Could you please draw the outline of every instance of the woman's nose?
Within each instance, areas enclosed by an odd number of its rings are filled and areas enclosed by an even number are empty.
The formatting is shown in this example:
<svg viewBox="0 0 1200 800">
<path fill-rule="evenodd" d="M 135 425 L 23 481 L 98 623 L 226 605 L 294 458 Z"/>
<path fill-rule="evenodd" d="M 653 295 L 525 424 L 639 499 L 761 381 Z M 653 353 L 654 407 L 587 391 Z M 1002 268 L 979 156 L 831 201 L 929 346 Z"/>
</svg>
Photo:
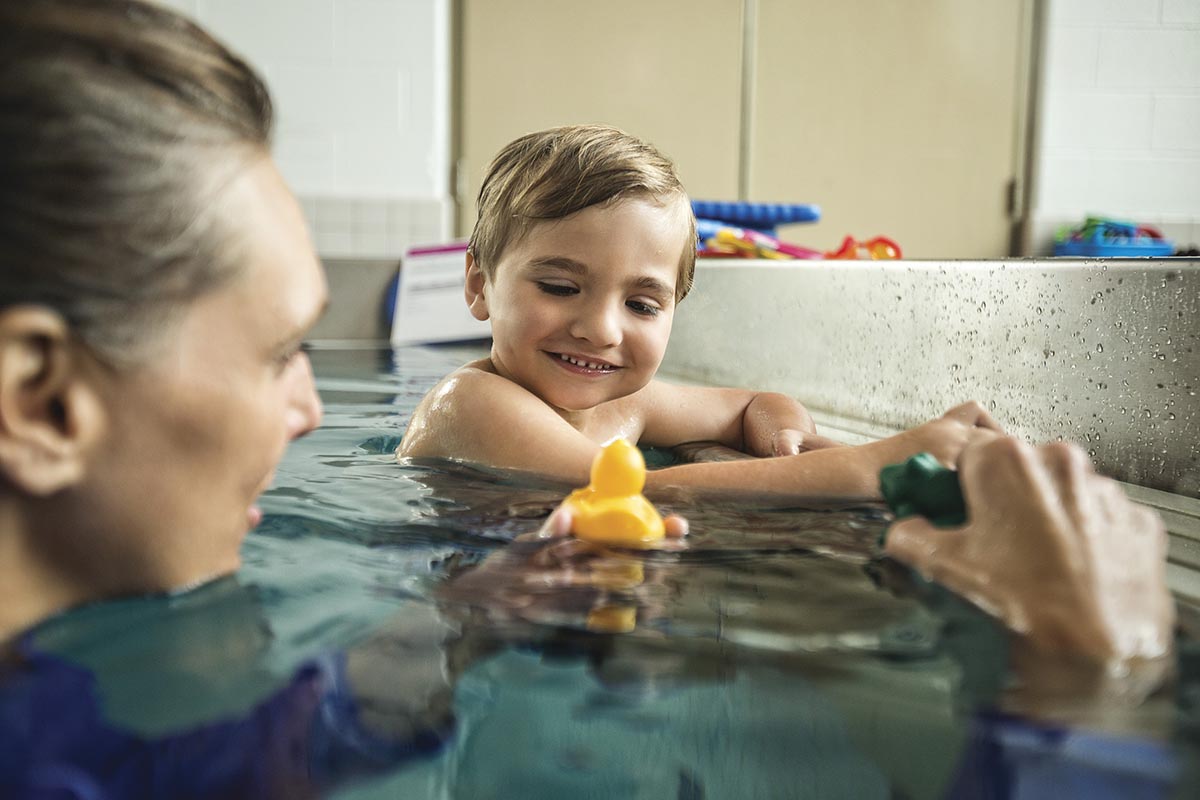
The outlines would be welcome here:
<svg viewBox="0 0 1200 800">
<path fill-rule="evenodd" d="M 296 371 L 289 408 L 287 412 L 288 434 L 289 440 L 298 438 L 317 428 L 322 421 L 323 409 L 316 388 L 310 360 L 306 354 L 300 353 L 295 366 Z"/>
<path fill-rule="evenodd" d="M 619 311 L 610 304 L 602 304 L 583 309 L 573 322 L 570 332 L 572 336 L 589 342 L 598 347 L 614 346 L 621 343 L 621 331 Z"/>
</svg>

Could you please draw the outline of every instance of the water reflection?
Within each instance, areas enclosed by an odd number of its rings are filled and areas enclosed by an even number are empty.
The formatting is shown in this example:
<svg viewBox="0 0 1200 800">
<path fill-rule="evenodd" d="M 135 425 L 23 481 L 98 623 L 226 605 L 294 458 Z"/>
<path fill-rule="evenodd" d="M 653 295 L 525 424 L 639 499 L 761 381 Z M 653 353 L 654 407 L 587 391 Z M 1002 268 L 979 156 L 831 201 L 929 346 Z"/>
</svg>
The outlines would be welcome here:
<svg viewBox="0 0 1200 800">
<path fill-rule="evenodd" d="M 379 652 L 373 638 L 346 651 L 313 658 L 286 677 L 274 676 L 265 661 L 271 638 L 255 591 L 230 578 L 177 598 L 151 598 L 99 606 L 45 624 L 18 641 L 0 668 L 0 796 L 18 798 L 235 797 L 258 798 L 316 797 L 349 780 L 394 769 L 417 756 L 436 751 L 452 729 L 448 688 L 441 671 L 427 668 L 437 661 L 441 631 L 435 641 L 412 630 L 420 630 L 419 617 L 409 614 L 403 626 L 421 645 L 403 659 L 392 653 L 390 667 L 407 678 L 382 688 L 362 662 L 364 654 Z M 130 625 L 140 626 L 138 638 L 120 635 Z"/>
</svg>

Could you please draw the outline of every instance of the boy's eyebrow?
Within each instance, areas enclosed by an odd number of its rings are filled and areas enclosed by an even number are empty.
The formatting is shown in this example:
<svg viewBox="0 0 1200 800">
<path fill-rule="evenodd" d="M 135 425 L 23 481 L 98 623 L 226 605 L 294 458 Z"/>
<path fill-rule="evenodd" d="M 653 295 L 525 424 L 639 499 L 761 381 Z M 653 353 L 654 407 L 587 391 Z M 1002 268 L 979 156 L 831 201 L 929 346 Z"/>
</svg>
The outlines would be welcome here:
<svg viewBox="0 0 1200 800">
<path fill-rule="evenodd" d="M 585 274 L 588 268 L 583 263 L 571 258 L 562 256 L 548 256 L 546 257 L 536 258 L 529 262 L 530 267 L 536 268 L 555 269 L 560 269 L 575 274 Z"/>
<path fill-rule="evenodd" d="M 665 297 L 674 297 L 675 289 L 659 279 L 649 276 L 642 276 L 633 281 L 631 287 L 645 289 L 653 293 L 661 295 Z"/>
</svg>

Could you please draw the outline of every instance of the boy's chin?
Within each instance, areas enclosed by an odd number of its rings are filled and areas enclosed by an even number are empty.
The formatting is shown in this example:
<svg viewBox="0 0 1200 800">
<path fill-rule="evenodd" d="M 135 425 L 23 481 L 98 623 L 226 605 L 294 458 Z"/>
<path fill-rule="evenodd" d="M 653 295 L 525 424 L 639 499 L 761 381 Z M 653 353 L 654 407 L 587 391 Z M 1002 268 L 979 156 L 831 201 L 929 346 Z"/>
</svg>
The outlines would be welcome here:
<svg viewBox="0 0 1200 800">
<path fill-rule="evenodd" d="M 628 396 L 631 392 L 594 392 L 590 393 L 562 393 L 552 396 L 542 398 L 551 406 L 563 412 L 570 413 L 576 413 L 588 411 L 609 402 Z"/>
</svg>

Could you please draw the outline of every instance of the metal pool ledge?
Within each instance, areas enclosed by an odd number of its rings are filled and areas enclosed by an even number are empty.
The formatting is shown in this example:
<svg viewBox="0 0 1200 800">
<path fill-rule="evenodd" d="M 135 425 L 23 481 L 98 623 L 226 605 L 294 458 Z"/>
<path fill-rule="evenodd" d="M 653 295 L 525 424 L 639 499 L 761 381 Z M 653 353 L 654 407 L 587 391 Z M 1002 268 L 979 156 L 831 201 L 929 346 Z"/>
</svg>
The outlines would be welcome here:
<svg viewBox="0 0 1200 800">
<path fill-rule="evenodd" d="M 850 441 L 863 441 L 916 425 L 967 399 L 981 400 L 1009 431 L 1034 441 L 1074 440 L 1086 448 L 1102 472 L 1123 481 L 1132 497 L 1159 510 L 1171 531 L 1171 585 L 1181 596 L 1200 601 L 1200 313 L 1200 261 L 1189 259 L 1024 260 L 936 262 L 700 262 L 693 291 L 678 309 L 663 372 L 702 383 L 770 389 L 794 395 L 813 410 L 818 420 Z"/>
</svg>

